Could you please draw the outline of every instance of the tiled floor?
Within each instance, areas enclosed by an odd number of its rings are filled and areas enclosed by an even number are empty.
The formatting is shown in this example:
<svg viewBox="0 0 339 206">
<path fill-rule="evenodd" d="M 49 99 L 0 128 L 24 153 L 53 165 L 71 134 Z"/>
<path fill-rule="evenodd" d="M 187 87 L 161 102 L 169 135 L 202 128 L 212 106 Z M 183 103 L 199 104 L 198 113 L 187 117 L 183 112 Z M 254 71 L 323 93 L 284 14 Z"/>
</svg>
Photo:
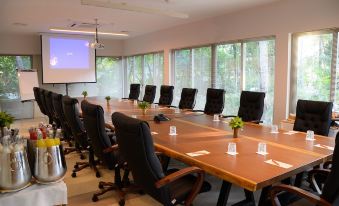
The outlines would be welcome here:
<svg viewBox="0 0 339 206">
<path fill-rule="evenodd" d="M 92 202 L 91 199 L 94 192 L 98 190 L 98 181 L 113 181 L 115 172 L 99 167 L 102 177 L 97 179 L 93 170 L 87 168 L 79 172 L 78 173 L 76 178 L 72 178 L 71 175 L 74 164 L 77 161 L 82 161 L 77 153 L 73 153 L 66 156 L 68 170 L 64 180 L 68 188 L 68 195 L 69 205 L 73 206 L 81 206 L 94 205 L 99 206 L 103 205 L 107 206 L 118 205 L 118 199 L 114 192 L 109 192 L 100 198 L 98 202 Z M 222 180 L 207 175 L 205 179 L 212 184 L 212 189 L 210 192 L 198 195 L 194 203 L 195 206 L 210 206 L 216 205 Z M 161 205 L 148 195 L 127 194 L 126 206 L 153 206 Z M 12 125 L 12 128 L 19 128 L 22 135 L 27 135 L 28 128 L 33 125 L 38 125 L 39 122 L 46 122 L 47 119 L 43 118 L 38 118 L 34 119 L 18 120 Z M 232 189 L 228 204 L 229 205 L 236 203 L 244 198 L 244 194 L 242 189 L 234 186 Z M 185 166 L 181 163 L 176 161 L 171 161 L 171 166 L 180 167 Z M 261 191 L 255 193 L 256 200 L 258 200 Z"/>
</svg>

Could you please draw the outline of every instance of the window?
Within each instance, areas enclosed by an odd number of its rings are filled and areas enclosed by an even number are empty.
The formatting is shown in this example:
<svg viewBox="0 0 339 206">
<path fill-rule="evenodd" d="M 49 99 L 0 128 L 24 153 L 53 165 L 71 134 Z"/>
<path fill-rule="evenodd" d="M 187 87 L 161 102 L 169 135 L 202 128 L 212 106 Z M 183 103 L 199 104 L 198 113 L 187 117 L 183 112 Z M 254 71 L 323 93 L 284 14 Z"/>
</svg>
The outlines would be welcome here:
<svg viewBox="0 0 339 206">
<path fill-rule="evenodd" d="M 234 115 L 238 113 L 238 109 L 239 107 L 240 101 L 241 83 L 241 43 L 231 43 L 233 44 L 216 45 L 216 56 L 217 60 L 216 69 L 216 88 L 221 88 L 225 89 L 225 104 L 223 113 L 225 114 Z"/>
<path fill-rule="evenodd" d="M 1 78 L 0 85 L 0 100 L 13 99 L 19 99 L 20 97 L 17 74 L 17 69 L 23 70 L 28 69 L 32 69 L 32 57 L 30 56 L 0 56 L 0 80 Z"/>
<path fill-rule="evenodd" d="M 96 84 L 98 92 L 97 91 L 98 96 L 110 96 L 118 98 L 122 98 L 123 85 L 122 78 L 123 80 L 123 75 L 121 58 L 111 57 L 96 57 L 96 64 L 97 80 L 97 84 Z"/>
<path fill-rule="evenodd" d="M 206 99 L 206 95 L 207 89 L 211 87 L 211 47 L 210 46 L 206 47 L 202 47 L 188 49 L 174 50 L 174 74 L 173 78 L 175 87 L 175 97 L 172 105 L 178 105 L 181 95 L 182 88 L 197 88 L 198 90 L 195 109 L 204 109 Z"/>
<path fill-rule="evenodd" d="M 243 54 L 244 55 L 243 60 L 244 64 L 243 65 L 243 89 L 249 91 L 258 91 L 266 93 L 264 111 L 262 119 L 265 123 L 272 123 L 273 119 L 274 92 L 274 78 L 275 56 L 275 40 L 261 40 L 259 41 L 250 41 L 243 44 L 244 49 Z"/>
<path fill-rule="evenodd" d="M 225 99 L 225 105 L 223 113 L 230 115 L 236 115 L 238 112 L 240 101 L 241 90 L 266 92 L 264 112 L 262 119 L 266 124 L 271 124 L 273 119 L 274 80 L 275 50 L 275 39 L 265 39 L 263 40 L 250 40 L 233 43 L 218 45 L 216 47 L 216 56 L 217 60 L 216 65 L 216 88 L 222 88 L 226 90 Z"/>
<path fill-rule="evenodd" d="M 163 75 L 163 52 L 156 53 L 152 53 L 134 56 L 126 57 L 127 77 L 127 86 L 126 84 L 127 91 L 126 96 L 129 92 L 129 86 L 133 83 L 137 83 L 141 84 L 141 98 L 143 95 L 145 85 L 157 85 L 157 90 L 155 100 L 156 103 L 159 99 L 160 93 L 160 88 L 163 83 L 164 76 Z"/>
<path fill-rule="evenodd" d="M 338 30 L 324 30 L 322 31 L 294 34 L 292 42 L 292 56 L 291 89 L 291 98 L 290 111 L 295 112 L 297 99 L 301 99 L 321 101 L 333 101 L 336 108 L 339 103 L 339 96 L 337 93 L 339 87 L 338 80 L 338 68 L 336 64 L 337 60 L 338 40 L 337 42 Z"/>
</svg>

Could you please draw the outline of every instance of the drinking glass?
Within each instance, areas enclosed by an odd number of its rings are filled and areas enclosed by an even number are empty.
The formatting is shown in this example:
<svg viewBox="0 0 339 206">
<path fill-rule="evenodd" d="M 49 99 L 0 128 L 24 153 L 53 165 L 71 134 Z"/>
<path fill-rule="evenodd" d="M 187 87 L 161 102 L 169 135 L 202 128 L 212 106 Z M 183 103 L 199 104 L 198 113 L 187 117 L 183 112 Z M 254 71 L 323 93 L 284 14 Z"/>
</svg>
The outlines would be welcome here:
<svg viewBox="0 0 339 206">
<path fill-rule="evenodd" d="M 170 126 L 170 135 L 176 135 L 176 126 Z"/>
<path fill-rule="evenodd" d="M 180 109 L 179 108 L 175 108 L 175 113 L 178 113 L 176 114 L 180 113 Z"/>
<path fill-rule="evenodd" d="M 263 154 L 267 153 L 267 148 L 266 143 L 262 142 L 261 142 L 259 143 L 258 144 L 258 152 L 259 154 Z"/>
<path fill-rule="evenodd" d="M 314 131 L 310 130 L 307 130 L 306 136 L 306 140 L 310 140 L 313 141 L 314 139 Z"/>
<path fill-rule="evenodd" d="M 237 153 L 236 152 L 236 143 L 232 142 L 231 141 L 228 145 L 228 153 L 233 154 Z"/>
<path fill-rule="evenodd" d="M 220 121 L 219 118 L 219 114 L 214 114 L 213 119 L 213 121 Z"/>
<path fill-rule="evenodd" d="M 272 125 L 271 128 L 271 133 L 278 133 L 278 125 Z"/>
<path fill-rule="evenodd" d="M 137 105 L 139 103 L 137 102 L 139 101 L 135 100 L 133 101 L 134 105 Z"/>
</svg>

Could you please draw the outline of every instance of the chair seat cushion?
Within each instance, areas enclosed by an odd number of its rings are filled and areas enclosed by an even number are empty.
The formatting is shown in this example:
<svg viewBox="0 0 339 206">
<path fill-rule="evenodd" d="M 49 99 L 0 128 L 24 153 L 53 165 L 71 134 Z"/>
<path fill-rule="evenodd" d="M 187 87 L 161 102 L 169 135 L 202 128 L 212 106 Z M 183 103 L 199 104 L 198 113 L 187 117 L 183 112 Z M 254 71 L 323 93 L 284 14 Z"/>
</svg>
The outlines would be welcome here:
<svg viewBox="0 0 339 206">
<path fill-rule="evenodd" d="M 187 175 L 177 180 L 170 184 L 170 189 L 171 199 L 175 199 L 176 201 L 176 203 L 180 203 L 184 201 L 190 193 L 196 180 L 196 177 L 193 175 Z M 199 193 L 207 192 L 211 190 L 211 184 L 205 181 L 204 181 L 200 191 Z M 167 175 L 175 172 L 179 170 L 177 169 L 169 169 L 166 173 Z"/>
</svg>

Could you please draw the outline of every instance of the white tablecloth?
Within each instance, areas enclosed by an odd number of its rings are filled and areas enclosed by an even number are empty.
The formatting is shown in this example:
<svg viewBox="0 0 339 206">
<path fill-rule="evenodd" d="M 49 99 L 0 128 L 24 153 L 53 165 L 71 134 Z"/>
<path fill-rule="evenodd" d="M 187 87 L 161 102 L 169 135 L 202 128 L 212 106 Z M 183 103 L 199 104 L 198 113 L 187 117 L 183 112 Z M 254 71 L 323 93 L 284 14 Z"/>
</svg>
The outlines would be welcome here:
<svg viewBox="0 0 339 206">
<path fill-rule="evenodd" d="M 61 182 L 47 185 L 35 184 L 27 188 L 17 192 L 0 194 L 0 206 L 38 206 L 49 206 L 67 204 L 67 186 L 62 180 Z"/>
</svg>

